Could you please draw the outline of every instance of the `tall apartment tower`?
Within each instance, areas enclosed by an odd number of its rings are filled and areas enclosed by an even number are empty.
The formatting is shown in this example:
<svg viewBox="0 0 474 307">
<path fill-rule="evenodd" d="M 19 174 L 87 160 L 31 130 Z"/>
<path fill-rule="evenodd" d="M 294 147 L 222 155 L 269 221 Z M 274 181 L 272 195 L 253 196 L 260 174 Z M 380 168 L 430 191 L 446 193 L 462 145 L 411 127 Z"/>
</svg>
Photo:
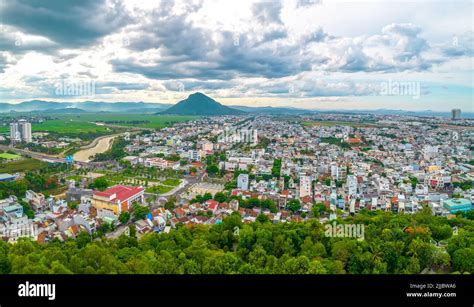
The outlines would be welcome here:
<svg viewBox="0 0 474 307">
<path fill-rule="evenodd" d="M 28 143 L 32 142 L 32 140 L 31 123 L 30 123 L 25 120 L 19 120 L 18 122 L 14 122 L 10 123 L 10 138 L 12 143 L 17 143 L 22 141 Z"/>
<path fill-rule="evenodd" d="M 300 176 L 300 180 L 299 195 L 300 198 L 308 196 L 312 196 L 312 186 L 311 177 L 309 176 Z"/>
<path fill-rule="evenodd" d="M 11 123 L 10 124 L 10 139 L 12 143 L 22 142 L 21 141 L 21 134 L 18 123 L 17 122 L 13 122 Z"/>
<path fill-rule="evenodd" d="M 353 196 L 357 194 L 357 190 L 358 182 L 357 177 L 354 175 L 349 175 L 348 174 L 346 182 L 347 181 L 348 194 L 351 196 Z"/>
<path fill-rule="evenodd" d="M 453 120 L 457 120 L 461 119 L 461 109 L 452 109 L 451 112 L 451 119 Z"/>
<path fill-rule="evenodd" d="M 237 179 L 237 187 L 240 189 L 245 190 L 245 191 L 249 189 L 249 175 L 247 174 L 240 174 Z"/>
<path fill-rule="evenodd" d="M 32 142 L 32 136 L 31 127 L 31 123 L 30 123 L 25 120 L 21 120 L 17 123 L 19 124 L 19 129 L 21 133 L 21 137 L 22 141 L 29 143 Z"/>
</svg>

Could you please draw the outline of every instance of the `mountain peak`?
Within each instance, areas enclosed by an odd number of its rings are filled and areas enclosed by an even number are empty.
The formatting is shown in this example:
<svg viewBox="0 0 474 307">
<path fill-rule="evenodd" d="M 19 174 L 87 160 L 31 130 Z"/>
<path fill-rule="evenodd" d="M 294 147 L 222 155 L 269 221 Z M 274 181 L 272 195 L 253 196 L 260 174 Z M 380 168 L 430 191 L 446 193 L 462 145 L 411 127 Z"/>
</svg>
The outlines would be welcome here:
<svg viewBox="0 0 474 307">
<path fill-rule="evenodd" d="M 191 97 L 205 97 L 210 98 L 210 97 L 200 92 L 196 92 L 194 93 L 189 95 L 188 98 Z"/>
<path fill-rule="evenodd" d="M 192 115 L 233 115 L 244 114 L 245 112 L 225 106 L 216 101 L 210 97 L 200 92 L 195 92 L 197 93 L 190 94 L 187 99 L 182 100 L 168 109 L 158 114 Z"/>
</svg>

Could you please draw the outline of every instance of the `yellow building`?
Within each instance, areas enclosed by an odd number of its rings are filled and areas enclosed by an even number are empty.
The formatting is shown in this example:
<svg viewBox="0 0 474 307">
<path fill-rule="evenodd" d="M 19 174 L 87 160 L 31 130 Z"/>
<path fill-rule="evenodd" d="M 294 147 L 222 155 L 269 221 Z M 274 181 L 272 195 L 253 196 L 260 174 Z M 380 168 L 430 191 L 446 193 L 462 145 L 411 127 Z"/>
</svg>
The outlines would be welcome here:
<svg viewBox="0 0 474 307">
<path fill-rule="evenodd" d="M 116 185 L 104 191 L 94 191 L 91 202 L 93 207 L 99 209 L 103 209 L 111 211 L 116 215 L 118 215 L 122 212 L 128 212 L 133 202 L 138 202 L 142 203 L 144 199 L 144 189 L 141 187 L 137 187 L 120 185 Z"/>
</svg>

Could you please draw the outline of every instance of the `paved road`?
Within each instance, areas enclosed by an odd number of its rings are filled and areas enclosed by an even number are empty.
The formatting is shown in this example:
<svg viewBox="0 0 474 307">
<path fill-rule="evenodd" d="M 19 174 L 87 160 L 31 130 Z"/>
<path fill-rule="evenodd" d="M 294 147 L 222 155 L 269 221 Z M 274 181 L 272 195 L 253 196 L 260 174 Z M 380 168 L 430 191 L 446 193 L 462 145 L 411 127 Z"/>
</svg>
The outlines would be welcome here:
<svg viewBox="0 0 474 307">
<path fill-rule="evenodd" d="M 160 196 L 166 197 L 172 195 L 176 194 L 180 191 L 186 188 L 189 184 L 189 183 L 185 178 L 181 179 L 181 183 L 177 186 L 168 192 L 161 194 Z"/>
<path fill-rule="evenodd" d="M 182 177 L 181 178 L 182 182 L 176 187 L 172 190 L 168 192 L 161 194 L 153 193 L 149 193 L 145 192 L 145 195 L 156 195 L 159 197 L 168 197 L 174 195 L 175 195 L 179 202 L 180 198 L 181 200 L 180 195 L 185 189 L 191 185 L 196 183 L 202 181 L 202 176 L 196 177 L 187 175 Z"/>
<path fill-rule="evenodd" d="M 65 162 L 65 158 L 61 158 L 54 156 L 42 153 L 34 152 L 28 150 L 20 149 L 8 146 L 2 145 L 0 145 L 0 150 L 8 151 L 12 151 L 23 155 L 27 155 L 35 159 L 41 160 L 45 160 L 53 162 L 58 162 L 63 163 Z"/>
<path fill-rule="evenodd" d="M 66 162 L 65 158 L 60 157 L 43 153 L 35 152 L 23 149 L 15 148 L 10 146 L 4 145 L 0 145 L 0 150 L 7 151 L 12 151 L 19 154 L 26 155 L 39 160 L 43 160 L 47 162 L 62 163 Z M 101 136 L 95 139 L 89 144 L 80 148 L 83 149 L 91 148 L 97 145 L 99 141 L 105 138 L 112 137 L 116 137 L 122 134 L 115 134 L 113 135 L 109 135 Z M 92 164 L 94 163 L 92 162 L 78 161 L 74 161 L 75 164 L 83 165 Z"/>
</svg>

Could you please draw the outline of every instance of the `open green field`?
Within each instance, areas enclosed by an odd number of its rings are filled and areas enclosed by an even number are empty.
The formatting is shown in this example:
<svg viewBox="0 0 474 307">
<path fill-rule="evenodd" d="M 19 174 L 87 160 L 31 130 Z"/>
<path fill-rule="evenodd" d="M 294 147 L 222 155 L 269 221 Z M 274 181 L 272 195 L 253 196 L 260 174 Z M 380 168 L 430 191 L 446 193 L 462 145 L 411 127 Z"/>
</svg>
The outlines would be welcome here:
<svg viewBox="0 0 474 307">
<path fill-rule="evenodd" d="M 60 115 L 54 116 L 62 121 L 68 123 L 86 123 L 95 127 L 100 127 L 105 130 L 107 127 L 94 125 L 96 122 L 103 123 L 107 125 L 131 127 L 150 128 L 163 128 L 171 125 L 174 123 L 183 122 L 199 118 L 195 116 L 172 116 L 162 115 L 140 114 L 104 114 L 92 114 L 70 115 Z"/>
<path fill-rule="evenodd" d="M 161 185 L 168 186 L 172 188 L 177 186 L 181 183 L 181 179 L 172 178 L 168 178 L 163 181 L 156 179 L 155 180 L 142 176 L 130 176 L 124 175 L 117 173 L 101 172 L 105 174 L 104 178 L 109 182 L 115 184 L 139 184 L 144 185 L 148 182 L 151 185 Z"/>
<path fill-rule="evenodd" d="M 39 131 L 46 132 L 52 132 L 68 134 L 89 133 L 103 133 L 109 130 L 108 128 L 84 121 L 71 118 L 65 118 L 63 119 L 48 120 L 42 123 L 32 123 L 32 129 L 34 133 Z"/>
<path fill-rule="evenodd" d="M 162 183 L 165 185 L 170 186 L 174 186 L 174 187 L 178 186 L 181 182 L 181 180 L 174 178 L 169 178 L 165 180 Z"/>
<path fill-rule="evenodd" d="M 103 129 L 107 129 L 107 127 L 97 125 L 94 123 L 103 123 L 107 125 L 129 127 L 152 128 L 163 128 L 172 125 L 172 124 L 192 120 L 198 118 L 195 116 L 177 116 L 142 114 L 121 114 L 117 113 L 111 114 L 92 114 L 69 115 L 57 115 L 58 120 L 45 122 L 54 122 L 49 125 L 55 127 L 65 125 L 66 127 L 60 129 L 66 129 L 72 125 L 77 125 L 78 129 L 81 125 L 85 128 Z"/>
<path fill-rule="evenodd" d="M 46 132 L 64 134 L 68 134 L 70 135 L 84 133 L 105 133 L 111 129 L 103 126 L 99 126 L 94 123 L 90 123 L 80 119 L 66 118 L 60 118 L 62 119 L 47 120 L 41 123 L 32 123 L 32 132 Z M 10 128 L 6 126 L 0 126 L 0 133 L 8 133 Z"/>
<path fill-rule="evenodd" d="M 20 156 L 15 154 L 5 153 L 0 153 L 0 159 L 13 160 L 20 158 Z"/>
<path fill-rule="evenodd" d="M 51 132 L 68 134 L 91 133 L 105 133 L 111 129 L 103 125 L 98 125 L 95 123 L 101 123 L 106 125 L 115 126 L 133 127 L 157 129 L 166 127 L 176 123 L 197 119 L 199 116 L 182 116 L 142 114 L 122 114 L 100 113 L 96 114 L 92 113 L 75 115 L 65 114 L 52 114 L 53 120 L 48 120 L 42 123 L 33 123 L 32 128 L 33 132 Z M 0 126 L 0 133 L 5 133 L 9 131 L 8 126 Z"/>
<path fill-rule="evenodd" d="M 70 176 L 66 177 L 66 180 L 75 180 L 73 181 L 79 182 L 81 181 L 83 177 L 78 175 L 74 175 L 76 176 Z"/>
<path fill-rule="evenodd" d="M 24 172 L 28 171 L 37 170 L 45 167 L 49 164 L 48 163 L 41 161 L 33 159 L 21 159 L 23 160 L 9 162 L 5 163 L 0 163 L 0 173 L 9 173 Z"/>
<path fill-rule="evenodd" d="M 158 185 L 154 186 L 151 187 L 147 188 L 146 187 L 146 192 L 150 193 L 154 193 L 163 194 L 168 192 L 172 190 L 173 188 L 173 187 Z"/>
</svg>

